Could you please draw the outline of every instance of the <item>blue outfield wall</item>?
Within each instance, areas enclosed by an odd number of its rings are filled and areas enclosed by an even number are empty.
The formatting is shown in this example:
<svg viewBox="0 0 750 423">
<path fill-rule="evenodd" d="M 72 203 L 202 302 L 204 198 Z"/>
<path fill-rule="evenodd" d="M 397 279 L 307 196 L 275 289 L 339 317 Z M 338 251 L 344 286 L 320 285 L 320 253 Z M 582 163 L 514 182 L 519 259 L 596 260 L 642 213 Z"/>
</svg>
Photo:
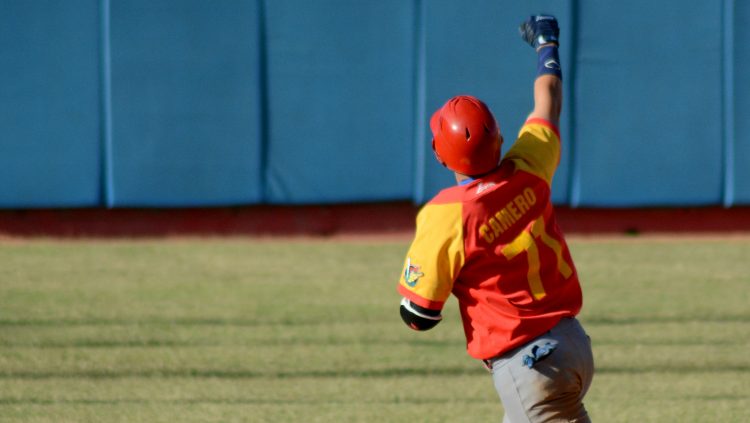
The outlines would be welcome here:
<svg viewBox="0 0 750 423">
<path fill-rule="evenodd" d="M 203 0 L 129 0 L 112 2 L 110 10 L 109 37 L 111 56 L 111 111 L 112 119 L 109 206 L 201 206 L 258 202 L 261 198 L 260 180 L 261 140 L 260 52 L 259 9 L 257 3 L 238 0 L 207 1 Z"/>
<path fill-rule="evenodd" d="M 518 37 L 517 26 L 529 14 L 542 11 L 556 14 L 560 20 L 565 99 L 561 127 L 564 155 L 554 182 L 553 199 L 557 204 L 586 207 L 750 205 L 750 76 L 741 71 L 750 67 L 750 35 L 741 30 L 750 20 L 750 3 L 733 0 L 701 0 L 675 7 L 653 1 L 603 2 L 588 0 L 471 1 L 441 0 L 178 0 L 0 0 L 0 172 L 0 208 L 92 207 L 176 207 L 366 202 L 408 200 L 419 204 L 453 182 L 452 175 L 433 160 L 428 123 L 431 113 L 453 94 L 469 93 L 484 99 L 493 110 L 509 145 L 532 106 L 535 53 Z"/>
<path fill-rule="evenodd" d="M 0 208 L 32 207 L 77 207 L 98 205 L 101 201 L 100 172 L 101 107 L 99 93 L 99 18 L 97 0 L 40 1 L 0 1 L 0 116 Z"/>
<path fill-rule="evenodd" d="M 746 70 L 750 69 L 750 32 L 742 30 L 750 21 L 750 2 L 738 0 L 732 3 L 735 8 L 725 15 L 724 21 L 728 27 L 732 29 L 724 38 L 728 40 L 724 55 L 733 59 L 725 63 L 728 82 L 726 91 L 730 94 L 725 100 L 727 110 L 726 131 L 728 143 L 726 153 L 727 159 L 725 169 L 729 188 L 727 194 L 726 205 L 737 204 L 750 204 L 750 73 Z"/>
<path fill-rule="evenodd" d="M 659 204 L 674 205 L 720 204 L 722 200 L 722 152 L 723 148 L 722 119 L 722 5 L 720 1 L 698 1 L 690 3 L 689 13 L 683 13 L 667 3 L 642 1 L 622 2 L 613 8 L 609 2 L 581 1 L 579 13 L 577 69 L 576 74 L 579 85 L 575 91 L 576 125 L 574 137 L 576 141 L 575 173 L 570 200 L 573 204 L 622 206 Z M 612 19 L 613 16 L 638 17 L 637 25 L 630 19 Z M 607 34 L 617 34 L 617 37 L 604 37 L 606 42 L 599 41 Z M 681 27 L 664 27 L 670 22 Z"/>
<path fill-rule="evenodd" d="M 317 203 L 407 199 L 411 197 L 413 150 L 414 91 L 413 86 L 414 64 L 415 3 L 401 0 L 357 1 L 346 0 L 284 1 L 266 1 L 267 119 L 266 200 L 271 203 Z"/>
</svg>

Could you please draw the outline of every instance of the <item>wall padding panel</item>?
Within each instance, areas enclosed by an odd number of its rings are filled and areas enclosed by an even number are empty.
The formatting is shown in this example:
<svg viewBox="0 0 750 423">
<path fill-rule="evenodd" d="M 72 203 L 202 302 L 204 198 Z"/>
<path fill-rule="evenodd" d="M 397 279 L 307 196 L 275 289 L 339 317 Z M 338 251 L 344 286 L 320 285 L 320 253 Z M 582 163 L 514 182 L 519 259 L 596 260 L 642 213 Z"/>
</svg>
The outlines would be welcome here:
<svg viewBox="0 0 750 423">
<path fill-rule="evenodd" d="M 722 196 L 722 73 L 721 2 L 706 0 L 690 2 L 690 14 L 670 3 L 641 0 L 614 3 L 585 0 L 580 2 L 579 37 L 575 99 L 577 114 L 576 118 L 577 160 L 579 175 L 572 200 L 573 204 L 588 206 L 703 205 L 720 203 Z"/>
<path fill-rule="evenodd" d="M 112 91 L 112 201 L 114 206 L 195 206 L 257 203 L 261 198 L 261 124 L 259 10 L 257 2 L 230 0 L 211 2 L 196 0 L 130 0 L 112 2 L 111 11 Z"/>
<path fill-rule="evenodd" d="M 0 2 L 0 98 L 0 207 L 10 208 L 33 207 L 72 207 L 95 206 L 100 203 L 100 133 L 99 10 L 97 0 L 70 0 L 65 2 L 36 0 Z"/>
<path fill-rule="evenodd" d="M 414 67 L 414 4 L 401 0 L 366 1 L 320 0 L 313 3 L 302 0 L 276 0 L 266 2 L 268 51 L 269 127 L 267 188 L 269 202 L 281 204 L 407 199 L 411 197 L 413 173 Z"/>
</svg>

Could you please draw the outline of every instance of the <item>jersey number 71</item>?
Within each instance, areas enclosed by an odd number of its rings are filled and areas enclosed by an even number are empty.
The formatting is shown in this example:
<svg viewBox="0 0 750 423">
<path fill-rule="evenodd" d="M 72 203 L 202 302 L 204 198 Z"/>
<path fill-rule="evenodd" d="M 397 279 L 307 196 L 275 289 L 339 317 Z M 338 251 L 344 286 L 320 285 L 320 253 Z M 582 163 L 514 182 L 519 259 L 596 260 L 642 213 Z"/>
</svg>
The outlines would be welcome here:
<svg viewBox="0 0 750 423">
<path fill-rule="evenodd" d="M 527 252 L 528 264 L 527 281 L 529 285 L 531 293 L 537 301 L 547 296 L 540 277 L 540 266 L 539 249 L 537 241 L 541 240 L 542 243 L 554 251 L 557 259 L 557 264 L 558 270 L 563 277 L 567 279 L 572 275 L 572 269 L 568 263 L 562 258 L 562 247 L 560 243 L 546 232 L 545 224 L 543 218 L 539 218 L 533 225 L 530 231 L 524 231 L 512 242 L 503 246 L 501 250 L 504 256 L 510 260 L 523 252 Z"/>
</svg>

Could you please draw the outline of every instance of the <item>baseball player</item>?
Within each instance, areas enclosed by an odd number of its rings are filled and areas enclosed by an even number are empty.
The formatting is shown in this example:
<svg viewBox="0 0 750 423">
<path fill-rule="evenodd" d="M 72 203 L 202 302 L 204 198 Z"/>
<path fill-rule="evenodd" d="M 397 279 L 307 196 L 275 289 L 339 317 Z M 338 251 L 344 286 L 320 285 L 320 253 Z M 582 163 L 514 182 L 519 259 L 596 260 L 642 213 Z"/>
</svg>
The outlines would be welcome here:
<svg viewBox="0 0 750 423">
<path fill-rule="evenodd" d="M 440 322 L 443 305 L 451 293 L 457 297 L 467 343 L 468 355 L 483 361 L 492 374 L 494 384 L 505 409 L 504 422 L 590 422 L 582 401 L 593 378 L 593 361 L 590 340 L 576 318 L 582 304 L 582 293 L 571 254 L 557 223 L 550 197 L 553 176 L 560 159 L 560 137 L 558 127 L 562 96 L 562 76 L 558 51 L 559 28 L 554 16 L 531 16 L 520 28 L 522 36 L 538 53 L 537 76 L 534 83 L 534 107 L 512 146 L 501 159 L 502 136 L 492 113 L 484 103 L 474 97 L 463 95 L 449 99 L 431 118 L 432 146 L 438 161 L 455 173 L 458 185 L 442 190 L 418 212 L 415 237 L 408 251 L 397 291 L 403 296 L 400 308 L 401 317 L 410 328 L 421 331 L 430 329 Z"/>
</svg>

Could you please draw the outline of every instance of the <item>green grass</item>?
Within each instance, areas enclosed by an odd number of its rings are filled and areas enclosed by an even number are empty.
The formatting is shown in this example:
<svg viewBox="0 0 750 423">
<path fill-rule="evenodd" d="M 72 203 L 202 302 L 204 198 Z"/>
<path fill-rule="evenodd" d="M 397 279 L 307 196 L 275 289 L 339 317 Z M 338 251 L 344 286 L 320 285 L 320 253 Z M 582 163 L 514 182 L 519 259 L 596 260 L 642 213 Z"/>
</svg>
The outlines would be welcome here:
<svg viewBox="0 0 750 423">
<path fill-rule="evenodd" d="M 395 241 L 182 240 L 97 242 L 17 241 L 0 244 L 0 422 L 232 422 L 468 422 L 501 421 L 502 409 L 487 372 L 467 355 L 454 299 L 447 304 L 444 322 L 432 331 L 417 334 L 400 323 L 395 285 L 407 244 Z M 581 319 L 593 340 L 597 372 L 585 405 L 597 422 L 750 422 L 750 239 L 616 239 L 576 239 L 570 243 L 583 283 L 585 303 Z"/>
</svg>

